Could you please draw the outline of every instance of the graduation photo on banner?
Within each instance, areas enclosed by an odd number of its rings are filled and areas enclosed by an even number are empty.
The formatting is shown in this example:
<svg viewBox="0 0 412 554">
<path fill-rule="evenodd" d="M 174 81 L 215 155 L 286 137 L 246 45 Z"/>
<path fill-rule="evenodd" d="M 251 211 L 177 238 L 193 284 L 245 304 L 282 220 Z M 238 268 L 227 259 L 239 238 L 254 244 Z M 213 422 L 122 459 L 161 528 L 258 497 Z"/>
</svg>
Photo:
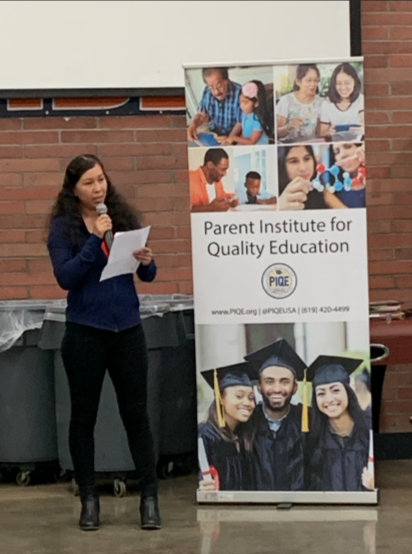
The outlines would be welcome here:
<svg viewBox="0 0 412 554">
<path fill-rule="evenodd" d="M 185 68 L 187 124 L 197 358 L 199 476 L 197 497 L 200 502 L 270 501 L 376 503 L 371 408 L 366 229 L 366 177 L 364 131 L 363 62 L 359 57 L 346 60 L 223 66 L 219 64 Z"/>
</svg>

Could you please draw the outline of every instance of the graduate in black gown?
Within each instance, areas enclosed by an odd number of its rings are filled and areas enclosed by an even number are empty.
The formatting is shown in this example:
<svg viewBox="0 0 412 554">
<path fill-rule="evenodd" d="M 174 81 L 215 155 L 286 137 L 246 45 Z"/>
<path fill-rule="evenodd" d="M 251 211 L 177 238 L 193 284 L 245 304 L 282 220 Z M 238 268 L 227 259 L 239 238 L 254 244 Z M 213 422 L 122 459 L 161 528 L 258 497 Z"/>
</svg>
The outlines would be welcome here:
<svg viewBox="0 0 412 554">
<path fill-rule="evenodd" d="M 370 433 L 370 425 L 359 405 L 356 395 L 350 386 L 350 374 L 358 368 L 364 360 L 334 356 L 320 356 L 308 367 L 307 378 L 313 383 L 313 418 L 310 435 L 309 475 L 310 489 L 320 491 L 361 491 L 374 489 L 373 473 L 368 470 L 368 464 Z"/>
<path fill-rule="evenodd" d="M 257 490 L 288 490 L 295 491 L 304 489 L 305 443 L 305 435 L 304 431 L 308 431 L 308 416 L 307 404 L 304 410 L 302 404 L 292 404 L 292 398 L 298 390 L 298 380 L 303 380 L 306 365 L 286 340 L 282 339 L 246 356 L 246 360 L 253 364 L 259 376 L 258 389 L 264 402 L 258 405 L 253 416 L 255 431 L 253 447 Z"/>
<path fill-rule="evenodd" d="M 199 489 L 203 491 L 220 490 L 240 491 L 245 490 L 256 490 L 253 471 L 252 456 L 253 430 L 249 422 L 255 408 L 255 398 L 252 382 L 253 372 L 249 363 L 241 363 L 213 370 L 203 371 L 202 375 L 215 392 L 215 399 L 210 406 L 205 422 L 198 424 L 198 436 L 202 441 L 207 464 L 213 480 L 206 481 L 205 475 L 200 475 Z M 201 464 L 199 452 L 199 464 L 200 468 L 204 467 L 205 459 Z"/>
</svg>

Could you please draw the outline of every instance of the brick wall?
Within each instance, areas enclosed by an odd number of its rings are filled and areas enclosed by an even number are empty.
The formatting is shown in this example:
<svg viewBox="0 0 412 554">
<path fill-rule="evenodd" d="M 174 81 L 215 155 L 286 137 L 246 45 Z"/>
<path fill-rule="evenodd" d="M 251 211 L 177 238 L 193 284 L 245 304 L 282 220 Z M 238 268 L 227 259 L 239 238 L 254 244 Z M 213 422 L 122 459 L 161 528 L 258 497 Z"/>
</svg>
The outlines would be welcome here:
<svg viewBox="0 0 412 554">
<path fill-rule="evenodd" d="M 192 288 L 187 171 L 185 116 L 159 115 L 155 116 L 82 117 L 64 118 L 53 117 L 0 119 L 0 299 L 55 298 L 66 296 L 55 283 L 45 244 L 46 216 L 61 186 L 64 170 L 68 162 L 79 153 L 89 152 L 101 157 L 110 176 L 119 189 L 139 209 L 144 224 L 153 225 L 150 237 L 150 244 L 156 254 L 159 271 L 156 281 L 151 284 L 139 284 L 139 293 L 192 293 Z"/>
<path fill-rule="evenodd" d="M 370 296 L 372 300 L 397 299 L 405 302 L 405 306 L 410 307 L 412 302 L 412 87 L 412 1 L 362 1 L 362 47 L 365 58 L 365 86 L 368 183 L 369 254 Z M 412 413 L 412 365 L 388 365 L 384 384 L 381 414 L 381 432 L 411 432 L 409 418 Z"/>
</svg>

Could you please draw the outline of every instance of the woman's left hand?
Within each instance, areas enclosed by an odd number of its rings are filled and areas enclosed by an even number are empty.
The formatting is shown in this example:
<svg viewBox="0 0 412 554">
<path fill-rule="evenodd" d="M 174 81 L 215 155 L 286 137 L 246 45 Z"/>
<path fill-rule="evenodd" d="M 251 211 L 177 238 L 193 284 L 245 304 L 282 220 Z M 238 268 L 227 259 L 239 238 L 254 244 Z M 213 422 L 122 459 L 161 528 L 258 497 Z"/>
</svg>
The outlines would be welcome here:
<svg viewBox="0 0 412 554">
<path fill-rule="evenodd" d="M 133 252 L 133 257 L 144 265 L 149 265 L 153 258 L 153 254 L 151 249 L 147 247 L 145 247 L 140 249 Z"/>
<path fill-rule="evenodd" d="M 362 486 L 368 490 L 372 490 L 373 491 L 375 487 L 374 482 L 374 476 L 366 467 L 363 469 L 362 476 Z"/>
</svg>

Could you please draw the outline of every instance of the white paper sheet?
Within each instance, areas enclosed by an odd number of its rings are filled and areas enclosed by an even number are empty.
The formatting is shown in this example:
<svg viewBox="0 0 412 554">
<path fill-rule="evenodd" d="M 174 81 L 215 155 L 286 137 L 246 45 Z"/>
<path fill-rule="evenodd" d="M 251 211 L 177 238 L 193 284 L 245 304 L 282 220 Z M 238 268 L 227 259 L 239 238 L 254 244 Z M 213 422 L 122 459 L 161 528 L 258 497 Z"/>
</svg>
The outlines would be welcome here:
<svg viewBox="0 0 412 554">
<path fill-rule="evenodd" d="M 103 271 L 100 280 L 101 281 L 120 275 L 131 273 L 135 273 L 140 263 L 140 262 L 133 257 L 133 251 L 143 248 L 146 244 L 150 229 L 150 226 L 140 229 L 126 232 L 116 233 L 114 239 L 112 247 L 109 255 L 108 262 Z"/>
</svg>

